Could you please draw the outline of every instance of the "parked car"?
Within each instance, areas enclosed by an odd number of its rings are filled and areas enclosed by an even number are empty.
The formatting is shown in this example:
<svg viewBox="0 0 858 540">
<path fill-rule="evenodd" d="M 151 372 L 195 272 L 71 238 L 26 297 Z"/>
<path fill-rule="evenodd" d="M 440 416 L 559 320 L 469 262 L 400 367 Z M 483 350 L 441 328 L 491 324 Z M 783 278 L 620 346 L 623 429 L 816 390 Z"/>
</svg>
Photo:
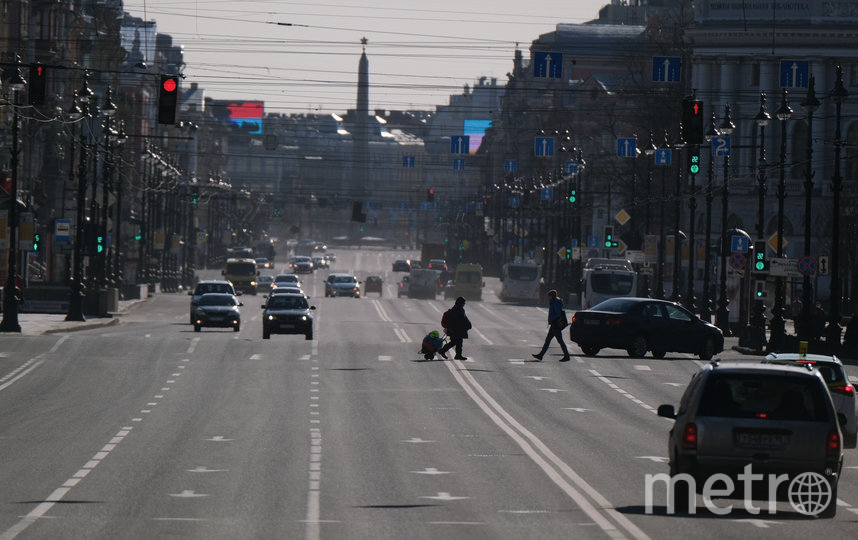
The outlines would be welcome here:
<svg viewBox="0 0 858 540">
<path fill-rule="evenodd" d="M 409 296 L 409 287 L 411 279 L 409 275 L 404 275 L 400 281 L 397 285 L 397 297 L 400 298 L 403 296 Z"/>
<path fill-rule="evenodd" d="M 717 327 L 702 320 L 681 306 L 673 302 L 648 298 L 619 297 L 609 299 L 588 310 L 577 311 L 572 318 L 569 332 L 571 341 L 577 343 L 586 355 L 595 355 L 603 348 L 625 349 L 631 358 L 641 358 L 650 350 L 654 358 L 663 358 L 667 352 L 680 352 L 696 354 L 703 360 L 708 360 L 723 350 L 724 339 L 722 331 Z"/>
<path fill-rule="evenodd" d="M 843 415 L 846 420 L 840 427 L 843 432 L 845 448 L 856 448 L 858 444 L 858 401 L 854 387 L 850 382 L 842 363 L 836 356 L 813 354 L 802 355 L 795 353 L 771 353 L 765 357 L 764 362 L 782 365 L 791 365 L 807 367 L 819 372 L 826 384 L 830 393 L 837 412 Z"/>
<path fill-rule="evenodd" d="M 311 311 L 317 308 L 309 305 L 305 296 L 297 294 L 277 294 L 269 298 L 267 303 L 262 306 L 264 310 L 262 323 L 263 329 L 263 339 L 270 339 L 270 334 L 304 334 L 306 340 L 313 340 L 314 320 Z"/>
<path fill-rule="evenodd" d="M 195 332 L 200 332 L 202 327 L 223 327 L 232 328 L 237 333 L 240 329 L 241 320 L 239 306 L 243 305 L 235 295 L 227 293 L 206 293 L 201 295 L 196 306 L 194 319 L 193 323 Z"/>
<path fill-rule="evenodd" d="M 713 362 L 694 376 L 682 396 L 677 410 L 671 405 L 661 405 L 657 411 L 659 416 L 676 420 L 668 436 L 669 469 L 672 478 L 673 498 L 679 512 L 686 512 L 693 501 L 692 487 L 698 491 L 714 474 L 725 474 L 735 479 L 750 465 L 753 475 L 760 475 L 755 487 L 767 496 L 785 497 L 789 483 L 783 482 L 778 492 L 769 494 L 766 490 L 772 475 L 787 475 L 790 481 L 798 475 L 814 473 L 823 477 L 828 484 L 830 497 L 823 503 L 820 499 L 819 517 L 834 517 L 837 505 L 837 486 L 843 462 L 843 445 L 838 416 L 828 390 L 819 373 L 800 367 L 745 362 L 729 364 Z M 745 496 L 742 483 L 737 482 L 738 490 L 732 498 Z M 688 474 L 695 482 L 689 483 L 677 475 Z M 759 499 L 761 494 L 751 491 Z"/>
<path fill-rule="evenodd" d="M 393 262 L 392 267 L 392 272 L 410 272 L 411 268 L 411 261 L 407 259 L 398 259 Z"/>
<path fill-rule="evenodd" d="M 356 298 L 360 298 L 361 292 L 360 287 L 360 283 L 354 275 L 341 273 L 331 273 L 325 282 L 325 297 L 350 296 Z"/>
<path fill-rule="evenodd" d="M 383 279 L 379 276 L 373 275 L 371 276 L 367 276 L 364 282 L 364 293 L 377 292 L 381 297 L 383 294 Z"/>
<path fill-rule="evenodd" d="M 271 290 L 274 282 L 274 277 L 266 274 L 267 275 L 259 275 L 256 280 L 257 284 L 257 290 L 260 292 L 267 292 Z"/>
<path fill-rule="evenodd" d="M 188 295 L 192 297 L 190 302 L 189 323 L 194 325 L 195 317 L 195 310 L 201 296 L 208 293 L 225 293 L 234 295 L 238 294 L 230 281 L 222 280 L 200 280 L 192 291 L 188 291 Z"/>
</svg>

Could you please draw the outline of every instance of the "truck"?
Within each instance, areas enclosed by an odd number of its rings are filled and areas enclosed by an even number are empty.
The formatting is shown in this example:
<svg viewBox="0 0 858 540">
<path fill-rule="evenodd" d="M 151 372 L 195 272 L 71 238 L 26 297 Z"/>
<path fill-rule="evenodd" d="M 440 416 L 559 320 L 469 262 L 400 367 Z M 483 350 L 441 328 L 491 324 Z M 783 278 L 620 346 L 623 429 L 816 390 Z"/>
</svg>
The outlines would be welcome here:
<svg viewBox="0 0 858 540">
<path fill-rule="evenodd" d="M 427 243 L 423 242 L 421 249 L 421 265 L 423 268 L 427 268 L 430 259 L 446 259 L 446 244 L 442 243 Z"/>
<path fill-rule="evenodd" d="M 251 258 L 229 258 L 226 261 L 222 274 L 224 278 L 232 283 L 235 290 L 254 295 L 257 295 L 257 278 L 258 272 L 255 259 Z"/>
</svg>

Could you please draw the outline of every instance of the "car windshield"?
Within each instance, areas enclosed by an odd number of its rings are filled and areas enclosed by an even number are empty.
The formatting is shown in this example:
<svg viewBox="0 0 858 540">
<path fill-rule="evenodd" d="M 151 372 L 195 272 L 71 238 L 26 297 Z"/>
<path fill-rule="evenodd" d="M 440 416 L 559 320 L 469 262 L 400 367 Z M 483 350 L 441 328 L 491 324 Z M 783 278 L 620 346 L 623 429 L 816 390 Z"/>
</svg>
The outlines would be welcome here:
<svg viewBox="0 0 858 540">
<path fill-rule="evenodd" d="M 212 295 L 206 294 L 201 297 L 199 304 L 201 306 L 232 306 L 236 305 L 236 301 L 232 296 L 220 295 Z"/>
<path fill-rule="evenodd" d="M 338 276 L 334 278 L 334 282 L 337 283 L 354 283 L 356 282 L 356 278 L 352 276 Z"/>
<path fill-rule="evenodd" d="M 510 279 L 521 281 L 535 281 L 538 277 L 538 268 L 534 266 L 517 266 L 511 265 L 506 269 Z"/>
<path fill-rule="evenodd" d="M 634 284 L 633 276 L 626 274 L 600 273 L 594 272 L 591 277 L 591 284 L 594 292 L 604 294 L 609 294 L 626 295 L 631 291 Z"/>
<path fill-rule="evenodd" d="M 785 375 L 737 373 L 716 373 L 709 377 L 701 400 L 698 416 L 738 418 L 753 418 L 762 420 L 823 421 L 827 419 L 828 412 L 822 387 L 811 377 L 800 377 Z"/>
<path fill-rule="evenodd" d="M 309 306 L 303 297 L 291 296 L 287 296 L 275 296 L 271 298 L 268 304 L 269 309 L 305 309 Z"/>
<path fill-rule="evenodd" d="M 223 293 L 232 294 L 233 292 L 232 287 L 228 284 L 208 283 L 206 284 L 198 284 L 196 289 L 195 294 L 200 295 L 211 293 Z"/>
<path fill-rule="evenodd" d="M 298 280 L 296 276 L 290 275 L 278 275 L 275 281 L 275 282 L 280 283 L 296 283 Z"/>
<path fill-rule="evenodd" d="M 256 264 L 249 262 L 235 262 L 233 263 L 227 263 L 225 270 L 226 274 L 241 276 L 256 275 Z"/>
<path fill-rule="evenodd" d="M 481 283 L 481 274 L 477 272 L 459 272 L 456 277 L 456 280 L 460 283 Z"/>
</svg>

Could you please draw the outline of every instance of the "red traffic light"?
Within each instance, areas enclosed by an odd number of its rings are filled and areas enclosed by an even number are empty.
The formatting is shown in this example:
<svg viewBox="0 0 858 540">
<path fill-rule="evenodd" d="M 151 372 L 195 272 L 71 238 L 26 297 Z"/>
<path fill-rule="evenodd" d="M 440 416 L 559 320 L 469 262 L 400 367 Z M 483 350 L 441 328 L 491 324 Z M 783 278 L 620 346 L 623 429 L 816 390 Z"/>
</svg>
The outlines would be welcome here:
<svg viewBox="0 0 858 540">
<path fill-rule="evenodd" d="M 172 77 L 169 77 L 164 80 L 162 84 L 163 90 L 169 93 L 175 92 L 177 88 L 177 84 L 176 79 Z"/>
<path fill-rule="evenodd" d="M 434 188 L 430 188 L 429 191 L 429 193 L 430 195 L 434 195 L 435 191 Z"/>
</svg>

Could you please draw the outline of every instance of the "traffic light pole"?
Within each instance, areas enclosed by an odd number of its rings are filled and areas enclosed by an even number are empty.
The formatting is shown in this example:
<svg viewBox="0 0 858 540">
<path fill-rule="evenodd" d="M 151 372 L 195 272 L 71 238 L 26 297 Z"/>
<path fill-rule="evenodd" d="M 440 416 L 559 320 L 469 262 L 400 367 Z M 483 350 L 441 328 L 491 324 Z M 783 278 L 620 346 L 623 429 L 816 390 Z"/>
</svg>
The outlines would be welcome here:
<svg viewBox="0 0 858 540">
<path fill-rule="evenodd" d="M 73 272 L 66 321 L 85 321 L 83 310 L 83 299 L 85 292 L 83 284 L 84 221 L 86 190 L 86 135 L 83 125 L 80 129 L 79 156 L 77 186 L 77 191 L 73 267 Z M 82 99 L 82 111 L 85 119 L 89 117 L 89 106 L 88 101 Z"/>
</svg>

